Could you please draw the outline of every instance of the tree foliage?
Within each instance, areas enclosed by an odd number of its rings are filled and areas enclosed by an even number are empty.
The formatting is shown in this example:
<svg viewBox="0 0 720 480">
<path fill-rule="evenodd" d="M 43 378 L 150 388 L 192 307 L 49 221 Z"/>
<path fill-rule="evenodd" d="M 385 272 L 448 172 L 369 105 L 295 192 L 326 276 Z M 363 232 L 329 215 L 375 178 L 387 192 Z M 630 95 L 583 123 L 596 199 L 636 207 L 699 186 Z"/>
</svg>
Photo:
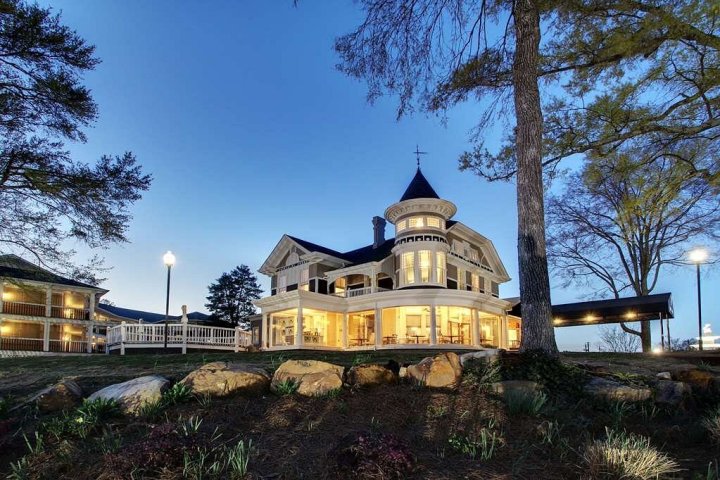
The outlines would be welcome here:
<svg viewBox="0 0 720 480">
<path fill-rule="evenodd" d="M 67 26 L 51 10 L 19 0 L 0 0 L 0 250 L 33 256 L 42 265 L 72 273 L 71 250 L 66 249 L 70 241 L 79 241 L 93 248 L 127 240 L 126 231 L 131 218 L 128 209 L 150 185 L 151 177 L 142 173 L 132 153 L 104 156 L 92 165 L 73 159 L 66 150 L 64 140 L 85 142 L 84 128 L 92 124 L 97 116 L 97 107 L 89 90 L 82 84 L 82 75 L 99 64 L 93 47 Z M 84 278 L 92 275 L 92 269 L 81 268 Z"/>
<path fill-rule="evenodd" d="M 673 151 L 662 157 L 655 156 L 651 149 L 637 143 L 625 146 L 606 156 L 592 155 L 581 172 L 568 175 L 565 191 L 548 197 L 548 234 L 549 258 L 554 270 L 566 283 L 593 289 L 596 293 L 607 292 L 616 298 L 628 293 L 638 296 L 652 294 L 664 268 L 687 263 L 687 252 L 695 244 L 711 245 L 720 238 L 720 204 L 717 197 L 720 183 L 710 180 L 701 171 L 717 170 L 717 147 L 712 143 L 686 141 L 678 154 L 689 159 L 688 163 L 677 163 Z M 642 322 L 640 332 L 623 325 L 625 331 L 643 336 L 643 350 L 651 349 L 649 322 Z"/>
<path fill-rule="evenodd" d="M 205 305 L 217 319 L 248 329 L 248 317 L 257 313 L 252 301 L 260 298 L 262 291 L 256 277 L 246 265 L 240 265 L 228 273 L 224 273 L 213 283 L 208 288 L 210 295 L 206 297 L 209 302 Z"/>
</svg>

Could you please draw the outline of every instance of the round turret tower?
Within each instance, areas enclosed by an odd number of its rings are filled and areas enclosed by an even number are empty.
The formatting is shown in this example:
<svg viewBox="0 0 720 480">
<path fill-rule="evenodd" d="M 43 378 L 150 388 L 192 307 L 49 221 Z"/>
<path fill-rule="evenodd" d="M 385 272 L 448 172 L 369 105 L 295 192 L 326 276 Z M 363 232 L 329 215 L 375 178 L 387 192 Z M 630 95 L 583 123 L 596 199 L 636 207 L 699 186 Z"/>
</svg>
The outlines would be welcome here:
<svg viewBox="0 0 720 480">
<path fill-rule="evenodd" d="M 384 215 L 387 220 L 395 226 L 395 244 L 392 251 L 395 256 L 396 274 L 398 288 L 438 287 L 446 289 L 446 259 L 449 248 L 446 236 L 446 222 L 451 219 L 458 209 L 453 203 L 440 198 L 418 167 L 417 172 L 399 201 L 387 208 Z"/>
</svg>

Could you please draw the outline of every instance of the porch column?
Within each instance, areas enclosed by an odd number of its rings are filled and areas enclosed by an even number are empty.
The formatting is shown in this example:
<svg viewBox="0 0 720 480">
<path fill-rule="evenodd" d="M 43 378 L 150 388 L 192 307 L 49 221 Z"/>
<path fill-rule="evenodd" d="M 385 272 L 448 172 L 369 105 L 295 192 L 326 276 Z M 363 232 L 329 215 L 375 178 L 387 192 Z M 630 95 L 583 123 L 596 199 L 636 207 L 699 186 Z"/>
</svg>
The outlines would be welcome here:
<svg viewBox="0 0 720 480">
<path fill-rule="evenodd" d="M 3 300 L 4 286 L 4 282 L 0 281 L 0 313 L 4 312 L 3 311 Z"/>
<path fill-rule="evenodd" d="M 504 313 L 501 318 L 501 343 L 498 344 L 499 348 L 503 348 L 508 349 L 509 347 L 508 322 L 506 313 Z"/>
<path fill-rule="evenodd" d="M 262 313 L 262 317 L 260 337 L 259 342 L 260 340 L 260 348 L 263 349 L 269 347 L 268 321 L 268 317 L 267 313 Z"/>
<path fill-rule="evenodd" d="M 49 352 L 50 340 L 50 324 L 49 320 L 44 320 L 43 333 L 43 351 L 47 352 L 48 350 Z"/>
<path fill-rule="evenodd" d="M 375 310 L 375 347 L 382 345 L 382 319 L 381 317 L 382 311 L 380 308 L 376 307 Z"/>
<path fill-rule="evenodd" d="M 343 349 L 347 349 L 348 347 L 348 315 L 347 313 L 343 313 L 342 334 L 342 343 Z"/>
<path fill-rule="evenodd" d="M 94 326 L 94 322 L 91 320 L 89 324 L 87 326 L 87 331 L 86 335 L 87 339 L 87 353 L 92 353 L 93 333 Z"/>
<path fill-rule="evenodd" d="M 304 343 L 304 329 L 303 314 L 302 305 L 299 305 L 297 310 L 296 335 L 296 339 L 295 343 L 297 347 L 302 347 Z"/>
<path fill-rule="evenodd" d="M 371 268 L 371 279 L 370 283 L 371 287 L 371 293 L 374 293 L 378 291 L 377 286 L 377 273 L 375 268 Z"/>
<path fill-rule="evenodd" d="M 47 317 L 51 317 L 52 315 L 52 289 L 49 285 L 46 289 L 46 303 L 45 308 L 46 306 L 45 315 Z"/>
<path fill-rule="evenodd" d="M 479 335 L 479 314 L 478 310 L 473 308 L 471 311 L 471 326 L 472 344 L 475 346 L 479 346 L 480 342 Z"/>
<path fill-rule="evenodd" d="M 96 293 L 94 292 L 89 294 L 89 320 L 94 322 L 95 318 L 95 311 L 96 297 Z"/>
<path fill-rule="evenodd" d="M 437 345 L 437 330 L 436 325 L 437 327 L 436 309 L 435 302 L 432 302 L 430 306 L 430 345 Z"/>
</svg>

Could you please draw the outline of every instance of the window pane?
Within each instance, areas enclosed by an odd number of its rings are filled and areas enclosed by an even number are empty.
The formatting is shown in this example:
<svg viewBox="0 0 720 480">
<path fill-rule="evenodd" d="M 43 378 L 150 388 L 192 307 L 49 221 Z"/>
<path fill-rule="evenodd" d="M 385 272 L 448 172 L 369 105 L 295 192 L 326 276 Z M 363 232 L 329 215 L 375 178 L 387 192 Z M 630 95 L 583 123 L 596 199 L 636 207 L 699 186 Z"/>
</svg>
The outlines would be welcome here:
<svg viewBox="0 0 720 480">
<path fill-rule="evenodd" d="M 430 281 L 431 253 L 429 250 L 422 250 L 418 252 L 419 254 L 419 263 L 421 282 L 426 283 Z"/>
<path fill-rule="evenodd" d="M 427 226 L 437 228 L 441 228 L 441 222 L 439 218 L 435 217 L 427 217 Z"/>
<path fill-rule="evenodd" d="M 436 252 L 436 272 L 437 280 L 436 278 L 437 283 L 445 284 L 446 256 L 445 252 Z"/>
<path fill-rule="evenodd" d="M 415 282 L 414 269 L 414 252 L 407 252 L 402 254 L 402 266 L 404 282 L 406 284 L 411 284 Z"/>
<path fill-rule="evenodd" d="M 423 227 L 424 225 L 424 217 L 411 217 L 409 220 L 409 227 L 412 228 L 419 227 Z"/>
</svg>

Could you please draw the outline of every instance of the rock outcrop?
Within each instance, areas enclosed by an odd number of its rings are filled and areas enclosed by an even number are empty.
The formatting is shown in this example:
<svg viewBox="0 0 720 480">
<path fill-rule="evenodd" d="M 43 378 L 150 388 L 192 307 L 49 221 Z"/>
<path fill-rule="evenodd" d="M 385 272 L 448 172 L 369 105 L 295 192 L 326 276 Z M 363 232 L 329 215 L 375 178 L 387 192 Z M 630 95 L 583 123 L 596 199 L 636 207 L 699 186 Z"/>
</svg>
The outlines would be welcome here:
<svg viewBox="0 0 720 480">
<path fill-rule="evenodd" d="M 585 385 L 584 390 L 587 394 L 600 398 L 613 401 L 627 401 L 629 402 L 644 401 L 650 398 L 652 392 L 650 388 L 625 385 L 615 381 L 599 377 L 592 377 L 589 382 Z"/>
<path fill-rule="evenodd" d="M 347 377 L 347 383 L 353 386 L 360 387 L 369 387 L 382 385 L 395 384 L 398 382 L 398 375 L 385 366 L 374 364 L 366 364 L 351 367 L 348 372 Z"/>
<path fill-rule="evenodd" d="M 655 387 L 655 403 L 673 406 L 680 405 L 687 396 L 691 394 L 691 389 L 689 385 L 683 382 L 679 382 L 667 380 L 659 380 Z"/>
<path fill-rule="evenodd" d="M 83 393 L 81 387 L 73 380 L 62 380 L 56 384 L 42 390 L 32 397 L 30 401 L 35 403 L 41 412 L 54 412 L 73 408 L 81 402 Z"/>
<path fill-rule="evenodd" d="M 540 390 L 540 385 L 534 381 L 518 380 L 508 380 L 504 381 L 498 382 L 492 384 L 492 392 L 502 395 L 509 392 L 514 392 L 532 394 Z"/>
<path fill-rule="evenodd" d="M 271 390 L 277 393 L 278 384 L 288 381 L 296 382 L 298 386 L 297 391 L 298 394 L 308 396 L 316 396 L 325 394 L 331 391 L 342 387 L 344 367 L 325 362 L 313 360 L 289 360 L 280 365 L 273 375 L 271 383 Z"/>
<path fill-rule="evenodd" d="M 186 376 L 180 383 L 188 386 L 193 393 L 219 397 L 234 393 L 261 394 L 268 390 L 270 383 L 270 377 L 265 370 L 254 366 L 241 363 L 221 362 L 213 362 L 202 366 Z"/>
<path fill-rule="evenodd" d="M 409 378 L 431 388 L 446 388 L 455 389 L 459 384 L 462 377 L 462 369 L 459 358 L 455 353 L 449 352 L 439 354 L 434 357 L 427 357 L 417 364 L 408 366 L 407 373 Z"/>
<path fill-rule="evenodd" d="M 478 351 L 470 352 L 459 355 L 460 364 L 464 367 L 466 362 L 469 361 L 476 360 L 495 361 L 499 359 L 499 350 L 495 349 L 486 349 Z"/>
<path fill-rule="evenodd" d="M 169 386 L 169 380 L 163 377 L 156 375 L 150 375 L 137 378 L 124 382 L 106 387 L 92 394 L 88 399 L 90 402 L 99 398 L 110 400 L 116 400 L 124 412 L 129 413 L 136 414 L 143 405 L 159 401 L 163 393 Z"/>
</svg>

